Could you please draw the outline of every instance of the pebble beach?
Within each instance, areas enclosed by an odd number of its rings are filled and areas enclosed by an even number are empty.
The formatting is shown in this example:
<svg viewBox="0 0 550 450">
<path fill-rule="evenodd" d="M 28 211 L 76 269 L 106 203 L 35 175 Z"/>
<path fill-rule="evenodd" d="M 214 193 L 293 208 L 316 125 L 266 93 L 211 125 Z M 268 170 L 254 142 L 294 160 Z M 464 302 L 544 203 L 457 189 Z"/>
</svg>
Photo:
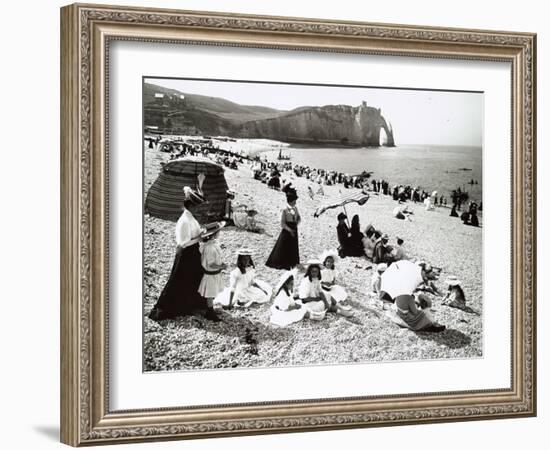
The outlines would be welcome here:
<svg viewBox="0 0 550 450">
<path fill-rule="evenodd" d="M 200 316 L 188 316 L 156 323 L 147 317 L 168 278 L 175 252 L 174 223 L 146 215 L 144 219 L 144 291 L 143 305 L 144 327 L 144 371 L 153 371 L 338 364 L 419 360 L 476 358 L 483 357 L 482 228 L 466 226 L 457 218 L 449 217 L 449 208 L 437 208 L 433 211 L 425 211 L 422 204 L 410 204 L 412 221 L 398 220 L 391 214 L 396 205 L 390 196 L 372 195 L 365 205 L 350 204 L 346 206 L 348 218 L 358 213 L 362 230 L 369 224 L 390 236 L 390 244 L 394 245 L 397 236 L 403 239 L 407 259 L 426 261 L 442 269 L 437 285 L 442 292 L 446 289 L 445 278 L 452 275 L 460 278 L 470 312 L 441 305 L 442 297 L 432 295 L 432 317 L 448 328 L 441 333 L 416 332 L 396 326 L 369 294 L 371 279 L 375 265 L 365 258 L 339 258 L 336 267 L 349 296 L 347 303 L 356 313 L 350 318 L 329 313 L 323 321 L 304 320 L 282 329 L 269 323 L 270 303 L 220 312 L 223 322 L 212 322 Z M 258 277 L 274 286 L 282 273 L 264 265 L 280 231 L 280 213 L 286 202 L 284 194 L 253 178 L 250 164 L 244 163 L 236 170 L 225 168 L 225 176 L 229 188 L 237 194 L 232 205 L 246 205 L 260 213 L 255 217 L 265 229 L 265 233 L 253 233 L 228 226 L 219 233 L 218 240 L 229 268 L 225 271 L 227 281 L 236 261 L 236 250 L 242 246 L 252 248 Z M 319 256 L 324 250 L 337 248 L 336 217 L 342 208 L 329 210 L 316 219 L 312 214 L 321 203 L 355 191 L 338 186 L 323 186 L 324 194 L 311 199 L 306 191 L 309 185 L 317 192 L 318 185 L 285 171 L 280 178 L 292 182 L 299 194 L 298 205 L 303 220 L 299 228 L 300 258 L 302 263 Z M 163 161 L 168 161 L 169 155 L 145 147 L 144 197 L 157 176 Z"/>
</svg>

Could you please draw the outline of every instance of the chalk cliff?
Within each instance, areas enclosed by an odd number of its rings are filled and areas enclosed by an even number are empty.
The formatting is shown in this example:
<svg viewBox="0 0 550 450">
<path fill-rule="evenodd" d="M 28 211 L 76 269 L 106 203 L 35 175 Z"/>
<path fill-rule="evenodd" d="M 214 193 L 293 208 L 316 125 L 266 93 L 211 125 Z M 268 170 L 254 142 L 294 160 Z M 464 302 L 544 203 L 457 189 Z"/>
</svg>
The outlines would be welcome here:
<svg viewBox="0 0 550 450">
<path fill-rule="evenodd" d="M 355 107 L 347 105 L 330 105 L 319 107 L 302 107 L 274 117 L 248 121 L 240 125 L 237 132 L 239 137 L 260 138 L 267 138 L 290 142 L 317 143 L 329 143 L 358 146 L 378 146 L 382 144 L 388 146 L 395 146 L 393 131 L 382 115 L 380 109 L 368 106 L 364 101 L 360 106 Z M 384 142 L 381 142 L 381 130 L 384 130 L 385 136 Z"/>
<path fill-rule="evenodd" d="M 266 138 L 288 142 L 315 144 L 323 144 L 377 147 L 381 145 L 394 146 L 395 142 L 392 128 L 386 121 L 379 108 L 369 106 L 364 101 L 360 106 L 338 105 L 330 105 L 318 107 L 303 106 L 290 111 L 280 110 L 258 106 L 242 105 L 220 98 L 184 93 L 176 90 L 145 83 L 144 88 L 144 120 L 146 126 L 154 126 L 166 134 L 215 135 L 222 135 L 245 138 Z"/>
</svg>

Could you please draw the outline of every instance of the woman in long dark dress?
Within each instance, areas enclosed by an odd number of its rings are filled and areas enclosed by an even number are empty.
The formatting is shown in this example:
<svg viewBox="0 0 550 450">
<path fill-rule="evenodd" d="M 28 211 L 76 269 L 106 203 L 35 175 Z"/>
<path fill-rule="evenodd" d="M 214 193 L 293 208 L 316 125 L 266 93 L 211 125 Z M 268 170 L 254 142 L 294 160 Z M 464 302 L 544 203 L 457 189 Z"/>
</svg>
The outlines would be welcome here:
<svg viewBox="0 0 550 450">
<path fill-rule="evenodd" d="M 278 239 L 266 263 L 266 266 L 277 269 L 282 269 L 289 270 L 299 264 L 298 226 L 301 220 L 300 214 L 296 206 L 296 201 L 298 197 L 295 189 L 291 188 L 286 191 L 287 202 L 287 206 L 283 209 L 281 217 L 281 225 L 282 229 Z"/>
<path fill-rule="evenodd" d="M 363 242 L 364 234 L 360 230 L 360 223 L 358 215 L 354 215 L 352 219 L 350 231 L 351 235 L 349 239 L 350 251 L 347 256 L 361 256 L 365 255 L 364 250 Z"/>
<path fill-rule="evenodd" d="M 204 202 L 204 197 L 198 192 L 193 190 L 188 187 L 184 187 L 184 193 L 185 197 L 183 211 L 175 226 L 175 235 L 177 247 L 174 261 L 169 278 L 161 293 L 157 302 L 149 314 L 149 318 L 157 321 L 175 317 L 181 315 L 191 314 L 206 307 L 206 301 L 197 291 L 203 275 L 203 269 L 201 263 L 201 254 L 199 250 L 199 243 L 204 230 L 189 210 L 189 206 L 198 205 Z M 207 310 L 206 316 L 208 319 L 211 311 Z"/>
</svg>

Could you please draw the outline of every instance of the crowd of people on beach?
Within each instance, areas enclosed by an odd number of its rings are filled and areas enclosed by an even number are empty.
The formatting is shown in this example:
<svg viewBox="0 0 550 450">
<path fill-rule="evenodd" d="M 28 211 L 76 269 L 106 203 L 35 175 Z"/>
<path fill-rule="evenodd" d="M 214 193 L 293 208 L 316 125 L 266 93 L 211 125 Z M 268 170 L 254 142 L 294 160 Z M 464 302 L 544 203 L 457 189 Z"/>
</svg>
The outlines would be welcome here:
<svg viewBox="0 0 550 450">
<path fill-rule="evenodd" d="M 395 237 L 395 245 L 389 245 L 389 235 L 369 224 L 362 232 L 358 214 L 353 216 L 350 224 L 346 214 L 342 212 L 337 217 L 336 235 L 339 246 L 336 250 L 326 250 L 317 258 L 302 264 L 300 260 L 298 229 L 302 219 L 297 205 L 298 193 L 291 183 L 281 180 L 281 171 L 292 171 L 297 177 L 305 177 L 321 186 L 341 183 L 346 187 L 358 187 L 391 197 L 399 203 L 411 202 L 424 202 L 427 208 L 448 203 L 445 197 L 409 186 L 390 186 L 386 180 L 369 180 L 370 175 L 367 171 L 356 176 L 293 164 L 289 161 L 271 162 L 257 158 L 253 163 L 254 178 L 264 182 L 272 189 L 281 190 L 287 201 L 281 212 L 281 231 L 264 265 L 283 272 L 274 288 L 259 277 L 251 248 L 241 248 L 237 251 L 235 266 L 226 281 L 224 271 L 229 268 L 216 237 L 225 225 L 224 221 L 201 225 L 193 216 L 189 208 L 203 203 L 205 199 L 200 189 L 184 188 L 182 213 L 175 226 L 176 253 L 169 278 L 149 316 L 153 320 L 162 320 L 199 312 L 207 319 L 217 322 L 221 320 L 219 310 L 272 302 L 270 309 L 270 323 L 283 327 L 304 319 L 322 320 L 328 312 L 351 318 L 355 313 L 347 302 L 348 296 L 345 283 L 338 274 L 336 266 L 340 258 L 360 258 L 373 263 L 375 269 L 365 297 L 375 300 L 385 310 L 387 305 L 391 305 L 386 314 L 398 325 L 416 331 L 441 332 L 446 328 L 432 319 L 430 312 L 432 302 L 427 295 L 443 296 L 436 283 L 441 270 L 423 261 L 413 262 L 409 260 L 402 237 Z M 244 160 L 236 155 L 229 155 L 212 148 L 184 143 L 177 150 L 177 157 L 203 155 L 237 168 Z M 448 277 L 448 291 L 441 304 L 465 308 L 465 295 L 456 277 Z M 472 202 L 461 216 L 462 222 L 476 226 L 478 205 Z M 453 192 L 451 215 L 461 208 L 465 194 L 459 189 Z M 398 207 L 394 214 L 396 218 L 407 220 L 412 213 L 405 207 Z M 406 273 L 407 289 L 399 291 L 393 288 L 403 284 Z M 301 277 L 298 268 L 306 271 Z"/>
<path fill-rule="evenodd" d="M 353 216 L 350 227 L 348 224 L 346 214 L 342 212 L 337 215 L 338 224 L 336 228 L 339 245 L 338 250 L 340 257 L 363 257 L 375 263 L 390 263 L 404 259 L 406 259 L 406 254 L 403 246 L 404 242 L 403 238 L 397 237 L 395 246 L 388 245 L 389 236 L 381 231 L 375 229 L 373 225 L 369 224 L 362 233 L 358 214 Z"/>
<path fill-rule="evenodd" d="M 221 149 L 210 141 L 204 142 L 200 140 L 189 142 L 182 139 L 178 140 L 168 140 L 164 146 L 159 146 L 162 141 L 162 135 L 155 138 L 149 138 L 149 147 L 153 149 L 153 142 L 165 151 L 170 153 L 170 159 L 175 159 L 187 156 L 199 156 L 208 157 L 225 167 L 236 170 L 247 160 L 252 164 L 253 178 L 260 181 L 272 189 L 281 190 L 286 182 L 282 177 L 282 173 L 289 172 L 298 177 L 302 177 L 318 185 L 315 189 L 308 185 L 308 193 L 312 199 L 317 195 L 324 195 L 323 186 L 340 185 L 346 189 L 355 188 L 369 191 L 379 195 L 391 196 L 396 202 L 403 203 L 409 201 L 413 203 L 423 203 L 428 211 L 439 207 L 451 207 L 450 216 L 458 217 L 457 211 L 468 209 L 460 216 L 465 225 L 479 226 L 478 211 L 482 211 L 482 202 L 478 203 L 469 201 L 469 194 L 459 187 L 453 190 L 448 198 L 436 191 L 430 191 L 420 187 L 400 184 L 391 186 L 387 179 L 371 179 L 372 173 L 365 170 L 359 174 L 353 175 L 341 172 L 316 168 L 301 164 L 294 164 L 289 160 L 272 161 L 258 155 L 251 157 Z M 408 218 L 407 210 L 394 211 L 395 218 L 404 219 Z M 468 184 L 476 184 L 477 180 L 472 179 Z"/>
<path fill-rule="evenodd" d="M 198 156 L 210 158 L 219 164 L 231 169 L 237 170 L 247 157 L 244 155 L 222 149 L 218 146 L 214 146 L 210 140 L 208 143 L 192 141 L 189 142 L 182 139 L 172 139 L 163 141 L 162 136 L 158 136 L 155 138 L 147 138 L 149 143 L 148 147 L 153 149 L 155 144 L 160 151 L 169 153 L 170 160 L 191 156 Z"/>
<path fill-rule="evenodd" d="M 388 303 L 392 305 L 386 312 L 393 323 L 415 331 L 442 332 L 446 327 L 434 321 L 429 313 L 432 303 L 426 294 L 443 295 L 434 283 L 440 271 L 425 262 L 412 263 L 407 258 L 403 239 L 397 237 L 395 246 L 389 245 L 389 236 L 369 225 L 362 234 L 357 214 L 352 219 L 351 227 L 347 225 L 345 213 L 338 214 L 337 236 L 340 245 L 337 250 L 325 250 L 318 258 L 301 265 L 298 238 L 298 228 L 302 219 L 297 206 L 298 195 L 294 188 L 287 186 L 284 193 L 287 203 L 281 212 L 281 231 L 264 265 L 283 272 L 274 288 L 259 277 L 252 249 L 242 247 L 237 251 L 235 268 L 229 273 L 228 285 L 223 274 L 228 267 L 217 239 L 218 234 L 225 225 L 224 221 L 200 225 L 188 209 L 205 201 L 200 190 L 185 187 L 183 211 L 175 227 L 177 249 L 170 276 L 156 304 L 149 314 L 152 320 L 162 320 L 201 311 L 205 318 L 216 322 L 221 320 L 219 308 L 231 310 L 235 307 L 247 308 L 254 304 L 270 303 L 270 323 L 283 327 L 304 319 L 323 320 L 327 314 L 332 313 L 351 318 L 355 311 L 346 301 L 349 296 L 344 283 L 335 266 L 341 257 L 360 257 L 371 261 L 377 268 L 365 297 L 381 302 L 383 310 Z M 391 282 L 384 279 L 384 272 L 403 264 L 408 264 L 403 276 L 410 277 L 408 290 L 391 292 Z M 465 305 L 464 295 L 458 283 L 449 282 L 449 305 L 457 307 L 461 300 Z M 298 268 L 306 269 L 300 278 Z M 402 284 L 398 277 L 393 283 Z"/>
<path fill-rule="evenodd" d="M 305 165 L 293 164 L 289 161 L 270 161 L 256 157 L 252 166 L 253 178 L 260 181 L 275 190 L 281 190 L 286 183 L 282 173 L 289 172 L 298 177 L 302 177 L 318 185 L 315 189 L 308 185 L 308 194 L 313 199 L 317 195 L 324 195 L 323 186 L 342 185 L 345 189 L 355 188 L 381 195 L 390 196 L 401 205 L 408 202 L 425 204 L 426 210 L 433 210 L 437 207 L 448 207 L 449 200 L 451 207 L 451 216 L 456 215 L 452 212 L 460 211 L 468 201 L 470 195 L 459 187 L 451 192 L 450 199 L 435 191 L 430 192 L 418 186 L 404 185 L 403 184 L 390 186 L 389 181 L 382 179 L 371 179 L 372 173 L 365 171 L 356 175 L 350 175 L 338 171 L 313 168 Z M 396 218 L 410 220 L 411 211 L 404 207 L 395 207 L 394 214 Z M 478 226 L 477 211 L 482 211 L 482 204 L 474 203 L 476 211 L 472 220 L 464 221 L 465 224 Z M 471 201 L 468 205 L 468 214 L 472 215 Z"/>
</svg>

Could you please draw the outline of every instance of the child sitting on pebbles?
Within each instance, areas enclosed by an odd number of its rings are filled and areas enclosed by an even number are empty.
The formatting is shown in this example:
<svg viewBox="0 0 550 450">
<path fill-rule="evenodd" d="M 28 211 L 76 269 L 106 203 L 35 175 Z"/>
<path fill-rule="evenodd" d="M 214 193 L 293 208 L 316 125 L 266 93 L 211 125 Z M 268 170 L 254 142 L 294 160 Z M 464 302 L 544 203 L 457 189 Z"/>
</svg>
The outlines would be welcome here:
<svg viewBox="0 0 550 450">
<path fill-rule="evenodd" d="M 282 327 L 301 321 L 304 317 L 308 317 L 308 309 L 300 302 L 294 300 L 294 283 L 297 273 L 296 268 L 284 273 L 279 282 L 275 290 L 275 298 L 273 304 L 270 309 L 271 311 L 270 322 L 275 325 Z"/>
<path fill-rule="evenodd" d="M 299 286 L 299 297 L 310 313 L 310 318 L 314 319 L 318 318 L 323 319 L 326 312 L 334 312 L 347 317 L 353 316 L 353 312 L 347 307 L 340 305 L 333 300 L 331 295 L 323 289 L 321 282 L 321 261 L 317 260 L 309 260 L 306 273 Z"/>
<path fill-rule="evenodd" d="M 327 250 L 322 253 L 319 260 L 322 262 L 323 266 L 321 270 L 321 287 L 331 298 L 334 302 L 338 304 L 346 300 L 347 296 L 348 296 L 346 290 L 341 285 L 337 284 L 338 278 L 337 272 L 335 268 L 335 264 L 338 258 L 338 254 L 336 250 Z"/>
<path fill-rule="evenodd" d="M 463 290 L 460 285 L 460 281 L 458 280 L 456 276 L 450 276 L 446 279 L 446 283 L 448 286 L 448 290 L 442 301 L 442 305 L 444 305 L 464 310 L 467 310 L 465 295 Z"/>
<path fill-rule="evenodd" d="M 252 251 L 246 248 L 240 248 L 237 253 L 237 266 L 230 274 L 230 280 L 229 287 L 227 287 L 215 298 L 214 303 L 220 305 L 225 308 L 232 309 L 233 305 L 248 307 L 254 303 L 262 304 L 267 302 L 271 299 L 272 290 L 271 286 L 267 283 L 256 278 L 256 273 L 254 264 L 251 257 Z"/>
</svg>

